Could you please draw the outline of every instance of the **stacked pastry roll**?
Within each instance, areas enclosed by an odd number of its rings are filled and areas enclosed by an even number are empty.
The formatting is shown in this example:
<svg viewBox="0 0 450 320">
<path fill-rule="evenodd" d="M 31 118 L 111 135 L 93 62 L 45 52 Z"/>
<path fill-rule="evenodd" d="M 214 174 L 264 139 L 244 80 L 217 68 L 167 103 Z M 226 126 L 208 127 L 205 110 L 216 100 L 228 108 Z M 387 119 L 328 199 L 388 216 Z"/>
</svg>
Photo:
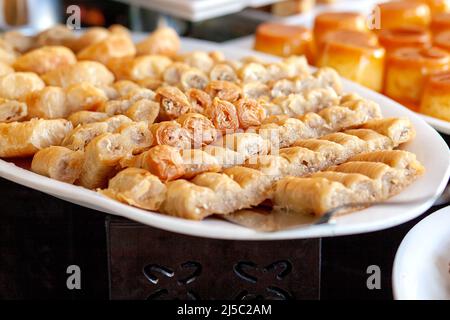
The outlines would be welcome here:
<svg viewBox="0 0 450 320">
<path fill-rule="evenodd" d="M 236 61 L 228 60 L 219 52 L 196 51 L 179 54 L 180 40 L 171 28 L 158 29 L 141 42 L 134 45 L 128 30 L 120 26 L 88 29 L 82 36 L 76 35 L 59 25 L 32 37 L 8 32 L 0 37 L 0 158 L 32 157 L 31 170 L 47 177 L 97 191 L 108 197 L 132 206 L 188 219 L 200 220 L 212 215 L 231 218 L 240 210 L 269 205 L 303 214 L 321 214 L 336 204 L 359 200 L 376 201 L 387 198 L 413 181 L 423 171 L 408 153 L 391 151 L 414 138 L 414 129 L 408 119 L 383 118 L 378 105 L 353 93 L 345 93 L 337 73 L 328 67 L 312 71 L 304 57 L 289 57 L 269 63 L 250 57 Z M 395 178 L 393 172 L 403 172 L 407 166 L 417 169 Z M 342 193 L 342 200 L 334 200 Z M 363 198 L 352 197 L 352 192 Z M 358 188 L 367 189 L 358 193 Z"/>
</svg>

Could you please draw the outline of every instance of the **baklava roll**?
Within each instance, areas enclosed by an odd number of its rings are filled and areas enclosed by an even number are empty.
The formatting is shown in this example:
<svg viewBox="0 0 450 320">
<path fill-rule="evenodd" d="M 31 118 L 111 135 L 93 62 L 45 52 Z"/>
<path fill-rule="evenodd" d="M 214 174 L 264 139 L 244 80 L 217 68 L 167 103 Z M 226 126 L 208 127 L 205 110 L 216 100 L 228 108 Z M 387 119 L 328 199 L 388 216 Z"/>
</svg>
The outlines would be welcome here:
<svg viewBox="0 0 450 320">
<path fill-rule="evenodd" d="M 162 120 L 172 120 L 177 118 L 183 114 L 190 112 L 191 108 L 190 102 L 186 96 L 182 91 L 175 87 L 169 86 L 161 87 L 156 91 L 155 100 L 160 103 L 160 109 L 159 118 Z"/>
<path fill-rule="evenodd" d="M 245 160 L 244 155 L 231 149 L 219 146 L 209 145 L 202 149 L 204 151 L 215 158 L 221 167 L 226 168 L 242 164 Z"/>
<path fill-rule="evenodd" d="M 248 129 L 249 127 L 260 126 L 264 120 L 266 116 L 266 112 L 264 108 L 255 100 L 247 98 L 240 98 L 235 104 L 236 109 L 240 128 L 244 129 Z"/>
<path fill-rule="evenodd" d="M 79 52 L 85 48 L 104 40 L 110 36 L 110 32 L 106 28 L 100 27 L 90 27 L 79 37 L 73 40 L 69 45 L 70 49 L 75 52 Z"/>
<path fill-rule="evenodd" d="M 93 111 L 97 109 L 104 103 L 108 100 L 108 98 L 104 91 L 97 87 L 89 83 L 85 82 L 75 84 L 71 85 L 65 88 L 66 94 L 66 100 L 69 111 L 71 113 L 84 110 Z"/>
<path fill-rule="evenodd" d="M 174 56 L 178 53 L 181 45 L 178 35 L 174 29 L 166 27 L 160 27 L 153 32 L 146 38 L 140 42 L 136 44 L 137 55 L 156 54 L 164 55 L 169 57 Z"/>
<path fill-rule="evenodd" d="M 232 82 L 216 80 L 217 81 L 212 81 L 206 86 L 205 91 L 213 98 L 218 98 L 232 103 L 238 100 L 242 97 L 242 91 L 240 87 Z"/>
<path fill-rule="evenodd" d="M 166 83 L 171 86 L 180 86 L 181 79 L 181 75 L 186 71 L 191 69 L 191 67 L 187 64 L 186 63 L 177 61 L 166 67 L 162 75 L 162 80 Z"/>
<path fill-rule="evenodd" d="M 97 61 L 105 65 L 110 61 L 115 58 L 120 58 L 133 57 L 136 53 L 136 49 L 134 44 L 132 40 L 129 36 L 114 34 L 112 34 L 105 39 L 95 43 L 83 49 L 77 53 L 77 60 L 84 60 Z"/>
<path fill-rule="evenodd" d="M 104 122 L 95 122 L 90 124 L 79 125 L 70 132 L 65 138 L 62 143 L 62 147 L 63 146 L 71 150 L 77 151 L 79 150 L 84 151 L 87 145 L 96 137 L 100 135 L 108 132 L 108 124 Z"/>
<path fill-rule="evenodd" d="M 386 118 L 382 119 L 376 119 L 368 121 L 360 127 L 366 129 L 370 129 L 390 138 L 395 145 L 396 146 L 414 139 L 416 132 L 412 124 L 409 119 L 405 118 Z"/>
<path fill-rule="evenodd" d="M 111 85 L 114 81 L 114 75 L 101 63 L 94 61 L 81 61 L 74 64 L 63 66 L 43 74 L 42 77 L 46 84 L 56 86 L 65 87 L 82 82 L 87 82 L 93 85 L 98 86 Z"/>
<path fill-rule="evenodd" d="M 185 172 L 183 176 L 186 179 L 190 179 L 204 172 L 216 172 L 221 171 L 222 167 L 217 159 L 213 156 L 206 152 L 199 149 L 190 149 L 186 150 L 181 150 Z"/>
<path fill-rule="evenodd" d="M 268 71 L 264 65 L 260 63 L 254 62 L 248 62 L 250 63 L 245 63 L 238 71 L 238 75 L 241 80 L 243 83 L 256 82 L 266 83 L 270 78 Z"/>
<path fill-rule="evenodd" d="M 97 122 L 105 120 L 109 117 L 109 115 L 105 113 L 92 111 L 79 111 L 72 114 L 68 117 L 68 120 L 72 123 L 73 127 L 77 127 L 78 125 L 82 125 L 90 123 Z"/>
<path fill-rule="evenodd" d="M 146 210 L 158 210 L 166 198 L 167 188 L 165 184 L 161 182 L 158 178 L 146 170 L 138 168 L 128 168 L 121 171 L 109 181 L 108 188 L 98 192 L 118 201 Z"/>
<path fill-rule="evenodd" d="M 135 102 L 126 110 L 125 115 L 134 121 L 138 122 L 141 121 L 145 121 L 149 124 L 154 123 L 160 111 L 160 106 L 157 102 L 150 100 L 146 99 L 142 99 Z"/>
<path fill-rule="evenodd" d="M 33 45 L 38 48 L 44 46 L 53 46 L 60 45 L 64 46 L 69 43 L 70 43 L 74 40 L 76 36 L 74 32 L 65 25 L 61 24 L 58 24 L 42 31 L 35 36 L 33 40 Z"/>
<path fill-rule="evenodd" d="M 12 67 L 4 62 L 0 61 L 0 77 L 3 76 L 14 73 L 15 71 Z"/>
<path fill-rule="evenodd" d="M 200 89 L 202 90 L 206 87 L 209 82 L 209 79 L 204 72 L 198 69 L 194 68 L 191 68 L 181 73 L 180 80 L 180 86 L 183 91 L 186 91 L 192 88 Z"/>
<path fill-rule="evenodd" d="M 13 100 L 20 99 L 24 97 L 29 93 L 43 89 L 45 86 L 45 84 L 37 74 L 30 72 L 17 72 L 9 74 L 0 77 L 0 98 L 10 99 Z"/>
<path fill-rule="evenodd" d="M 212 58 L 207 52 L 203 51 L 191 51 L 191 52 L 184 54 L 181 56 L 181 60 L 188 65 L 192 67 L 202 71 L 202 72 L 209 73 L 215 62 Z"/>
<path fill-rule="evenodd" d="M 147 79 L 145 78 L 161 79 L 165 69 L 172 64 L 172 60 L 166 56 L 156 55 L 144 55 L 144 56 L 125 58 L 112 59 L 108 64 L 109 69 L 115 74 L 116 79 L 121 80 L 126 80 L 137 81 Z"/>
<path fill-rule="evenodd" d="M 128 123 L 120 126 L 117 132 L 120 133 L 122 141 L 122 145 L 133 154 L 138 154 L 144 151 L 149 149 L 153 144 L 153 136 L 146 122 L 143 121 L 141 122 Z"/>
<path fill-rule="evenodd" d="M 157 123 L 151 125 L 150 128 L 154 138 L 153 145 L 167 145 L 179 149 L 190 149 L 192 144 L 192 139 L 190 131 L 187 129 L 182 127 L 178 122 L 174 121 L 165 121 Z"/>
<path fill-rule="evenodd" d="M 84 154 L 82 151 L 74 151 L 64 147 L 58 146 L 50 146 L 39 151 L 34 155 L 31 166 L 32 171 L 39 174 L 53 179 L 72 184 L 79 178 L 83 164 Z"/>
<path fill-rule="evenodd" d="M 107 184 L 109 179 L 113 177 L 117 172 L 117 168 L 119 163 L 129 152 L 122 143 L 121 134 L 104 133 L 92 140 L 85 149 L 85 159 L 78 183 L 82 186 L 89 189 L 104 188 Z"/>
<path fill-rule="evenodd" d="M 206 109 L 211 105 L 212 101 L 211 97 L 207 93 L 202 90 L 196 89 L 197 88 L 194 88 L 187 90 L 185 94 L 188 98 L 191 105 L 191 112 L 194 112 L 204 114 Z"/>
<path fill-rule="evenodd" d="M 225 100 L 221 100 L 217 96 L 213 101 L 205 110 L 205 114 L 213 123 L 216 128 L 223 134 L 236 131 L 239 127 L 239 119 L 237 114 L 236 107 L 232 103 Z"/>
<path fill-rule="evenodd" d="M 187 113 L 177 118 L 176 120 L 181 126 L 189 131 L 191 139 L 191 148 L 199 148 L 209 144 L 213 142 L 216 138 L 218 134 L 217 130 L 211 120 L 203 115 L 195 113 Z"/>
<path fill-rule="evenodd" d="M 0 157 L 6 158 L 15 157 L 26 157 L 31 156 L 41 149 L 55 145 L 60 145 L 64 138 L 72 129 L 72 125 L 69 121 L 62 119 L 53 120 L 33 119 L 32 120 L 24 122 L 0 123 Z"/>
<path fill-rule="evenodd" d="M 213 143 L 214 145 L 230 149 L 242 155 L 244 159 L 246 159 L 252 156 L 259 154 L 267 154 L 270 149 L 270 142 L 258 134 L 249 132 L 239 132 L 227 134 L 223 136 Z"/>
<path fill-rule="evenodd" d="M 26 118 L 28 113 L 27 104 L 23 102 L 20 102 L 15 100 L 11 100 L 0 98 L 0 123 L 7 123 L 11 122 L 20 121 Z"/>
<path fill-rule="evenodd" d="M 141 87 L 136 83 L 132 81 L 128 80 L 120 80 L 113 83 L 112 87 L 117 91 L 119 99 L 129 95 L 132 91 L 133 92 Z"/>
<path fill-rule="evenodd" d="M 67 102 L 67 96 L 63 88 L 58 87 L 48 86 L 40 90 L 32 92 L 28 94 L 23 98 L 28 107 L 28 118 L 35 118 L 54 119 L 61 118 L 65 117 L 70 114 L 70 109 Z"/>
<path fill-rule="evenodd" d="M 209 77 L 211 81 L 222 81 L 237 82 L 238 78 L 236 72 L 233 68 L 233 67 L 225 63 L 219 63 L 215 65 L 214 65 L 211 70 L 209 74 Z"/>
<path fill-rule="evenodd" d="M 60 67 L 72 64 L 76 64 L 77 60 L 73 52 L 69 49 L 63 46 L 46 46 L 30 51 L 19 57 L 14 62 L 13 66 L 16 71 L 24 71 L 33 72 L 40 75 L 44 74 L 50 71 Z"/>
<path fill-rule="evenodd" d="M 249 82 L 251 83 L 246 83 L 242 85 L 243 97 L 246 98 L 254 99 L 260 101 L 267 101 L 271 99 L 271 91 L 270 87 L 266 84 L 257 82 Z"/>
<path fill-rule="evenodd" d="M 164 145 L 159 145 L 149 149 L 149 150 L 142 153 L 129 159 L 125 159 L 120 163 L 124 167 L 135 167 L 145 169 L 163 181 L 169 181 L 177 179 L 181 177 L 185 174 L 185 170 L 183 158 L 181 156 L 179 149 Z"/>
<path fill-rule="evenodd" d="M 129 118 L 123 115 L 117 115 L 115 116 L 109 117 L 106 119 L 102 121 L 108 125 L 108 132 L 115 133 L 118 129 L 124 125 L 130 124 L 134 122 Z"/>
</svg>

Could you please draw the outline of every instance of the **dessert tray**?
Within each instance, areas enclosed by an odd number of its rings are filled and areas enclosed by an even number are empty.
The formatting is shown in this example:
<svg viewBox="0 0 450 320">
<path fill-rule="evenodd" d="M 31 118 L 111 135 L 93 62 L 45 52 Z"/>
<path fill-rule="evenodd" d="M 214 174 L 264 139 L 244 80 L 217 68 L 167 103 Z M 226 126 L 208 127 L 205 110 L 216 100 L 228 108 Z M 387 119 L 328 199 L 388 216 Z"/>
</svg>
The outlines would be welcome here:
<svg viewBox="0 0 450 320">
<path fill-rule="evenodd" d="M 191 141 L 182 132 L 187 120 L 204 119 L 203 115 L 184 114 L 171 121 L 153 123 L 133 122 L 122 114 L 138 119 L 144 109 L 146 119 L 155 117 L 173 119 L 174 108 L 180 110 L 186 102 L 185 97 L 172 87 L 160 87 L 152 81 L 144 83 L 156 91 L 137 89 L 141 98 L 130 107 L 129 100 L 114 100 L 98 103 L 96 115 L 116 114 L 115 119 L 96 122 L 91 126 L 105 130 L 125 120 L 125 125 L 115 131 L 98 135 L 86 145 L 80 142 L 80 123 L 84 123 L 82 113 L 69 115 L 69 120 L 31 120 L 25 124 L 37 132 L 51 123 L 50 132 L 64 132 L 63 146 L 36 148 L 36 142 L 21 148 L 10 147 L 27 134 L 23 123 L 6 124 L 8 144 L 0 144 L 4 159 L 0 161 L 0 176 L 6 179 L 88 208 L 128 218 L 153 227 L 194 236 L 222 239 L 259 240 L 292 239 L 334 236 L 369 232 L 395 226 L 416 217 L 428 209 L 445 188 L 450 174 L 450 155 L 448 147 L 441 137 L 417 115 L 387 98 L 363 87 L 337 77 L 329 69 L 311 73 L 298 58 L 283 62 L 298 74 L 305 71 L 310 82 L 329 85 L 323 94 L 304 96 L 301 103 L 275 103 L 265 105 L 265 112 L 273 114 L 269 121 L 261 121 L 258 107 L 238 95 L 235 100 L 236 89 L 226 81 L 210 82 L 203 90 L 214 96 L 212 112 L 207 106 L 204 113 L 224 135 L 213 143 L 191 151 L 185 144 Z M 246 220 L 261 213 L 252 207 L 268 200 L 267 190 L 275 190 L 271 197 L 272 205 L 291 214 L 303 213 L 321 215 L 341 204 L 357 198 L 361 207 L 368 207 L 367 201 L 384 203 L 355 212 L 337 216 L 332 222 L 321 225 L 303 225 L 286 228 L 256 227 Z M 210 57 L 244 61 L 239 74 L 242 79 L 255 78 L 263 61 L 277 66 L 279 59 L 242 49 L 226 47 L 203 41 L 181 38 L 181 53 L 208 52 Z M 182 156 L 199 153 L 207 159 L 200 166 L 190 165 L 177 172 L 178 150 L 167 158 L 161 155 L 175 146 L 181 150 Z M 74 72 L 69 65 L 64 73 L 51 71 L 41 76 L 46 82 L 64 86 L 70 78 L 67 71 Z M 157 145 L 149 149 L 142 139 L 133 140 L 135 133 L 147 133 L 149 126 Z M 235 102 L 239 118 L 224 113 L 217 116 L 215 108 L 233 107 L 223 99 Z M 137 61 L 125 59 L 127 68 L 121 70 L 121 60 L 108 65 L 118 74 L 128 75 L 130 64 Z M 133 155 L 116 157 L 128 137 L 133 141 Z M 278 155 L 273 144 L 267 145 L 273 129 L 280 134 Z M 171 126 L 178 129 L 176 137 L 169 139 L 159 133 Z M 272 94 L 279 94 L 284 99 L 285 81 L 272 86 Z M 29 163 L 12 157 L 19 155 L 34 154 L 31 172 Z M 70 181 L 73 167 L 78 166 L 78 161 L 83 161 L 81 175 Z M 78 53 L 78 58 L 86 58 L 94 52 L 97 58 L 102 55 L 91 48 Z M 33 136 L 41 143 L 59 138 L 49 134 Z M 189 69 L 190 83 L 196 83 L 202 75 Z M 126 168 L 109 181 L 105 180 L 119 166 Z M 230 137 L 236 144 L 233 151 L 224 142 Z M 137 45 L 138 50 L 148 50 L 145 39 Z M 99 81 L 108 77 L 99 71 L 94 78 Z M 47 175 L 71 182 L 78 181 L 76 185 L 51 179 Z M 309 178 L 290 178 L 286 175 L 303 176 L 313 173 Z M 313 101 L 320 101 L 320 110 L 314 110 Z M 156 104 L 160 113 L 153 116 L 151 110 Z M 212 137 L 204 134 L 199 139 L 203 143 Z M 141 41 L 144 35 L 133 35 L 135 41 Z M 343 92 L 339 97 L 330 94 L 334 90 Z M 145 190 L 151 197 L 136 196 Z M 157 206 L 168 215 L 150 209 Z M 243 88 L 249 96 L 251 91 L 252 86 Z M 235 124 L 234 132 L 226 131 Z M 158 57 L 160 64 L 168 60 Z M 83 72 L 76 77 L 88 77 Z M 78 158 L 84 149 L 84 159 Z M 325 98 L 332 99 L 329 107 Z M 251 131 L 258 122 L 256 132 Z M 304 109 L 293 108 L 299 105 Z"/>
</svg>

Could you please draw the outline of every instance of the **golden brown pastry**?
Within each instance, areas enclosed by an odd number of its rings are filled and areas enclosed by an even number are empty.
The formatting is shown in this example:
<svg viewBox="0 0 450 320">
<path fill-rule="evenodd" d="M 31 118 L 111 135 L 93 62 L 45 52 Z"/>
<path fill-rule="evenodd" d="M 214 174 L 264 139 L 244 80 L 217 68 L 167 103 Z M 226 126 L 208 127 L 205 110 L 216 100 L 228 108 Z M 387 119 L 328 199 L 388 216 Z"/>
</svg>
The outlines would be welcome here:
<svg viewBox="0 0 450 320">
<path fill-rule="evenodd" d="M 202 90 L 196 89 L 197 88 L 193 88 L 188 90 L 185 93 L 188 98 L 191 105 L 191 110 L 192 112 L 201 113 L 205 113 L 205 110 L 210 106 L 212 102 L 211 97 L 207 93 Z"/>
<path fill-rule="evenodd" d="M 175 87 L 169 86 L 159 88 L 156 92 L 155 100 L 160 103 L 160 111 L 159 116 L 161 120 L 172 120 L 177 118 L 183 114 L 190 112 L 191 106 L 189 101 L 185 94 L 182 91 Z"/>
<path fill-rule="evenodd" d="M 450 2 L 447 0 L 420 0 L 418 1 L 424 3 L 430 7 L 430 9 L 432 16 L 433 16 L 440 13 L 450 12 Z"/>
<path fill-rule="evenodd" d="M 162 121 L 164 122 L 155 123 L 149 126 L 154 138 L 153 145 L 166 145 L 180 149 L 191 149 L 191 136 L 190 131 L 186 128 L 182 127 L 178 122 L 174 121 Z"/>
<path fill-rule="evenodd" d="M 181 156 L 179 149 L 166 145 L 159 145 L 149 149 L 149 150 L 142 153 L 129 159 L 125 159 L 121 164 L 124 167 L 134 167 L 146 169 L 163 181 L 167 182 L 181 177 L 185 174 L 185 170 L 183 158 Z"/>
<path fill-rule="evenodd" d="M 265 67 L 262 63 L 254 62 L 248 62 L 250 63 L 245 63 L 238 71 L 238 75 L 240 79 L 241 79 L 243 83 L 255 82 L 259 82 L 264 83 L 268 81 L 270 77 L 269 73 Z"/>
<path fill-rule="evenodd" d="M 13 31 L 8 31 L 4 32 L 1 36 L 1 39 L 5 42 L 16 51 L 20 53 L 23 53 L 28 51 L 32 48 L 34 39 L 30 36 L 25 35 L 18 31 L 12 30 Z"/>
<path fill-rule="evenodd" d="M 429 115 L 443 120 L 450 121 L 450 72 L 447 72 L 431 76 L 430 76 L 426 82 L 424 90 L 422 95 L 420 108 L 419 110 L 421 113 Z"/>
<path fill-rule="evenodd" d="M 78 183 L 82 186 L 89 189 L 104 188 L 107 184 L 109 179 L 113 177 L 117 172 L 117 167 L 121 159 L 127 155 L 129 151 L 123 146 L 120 134 L 105 133 L 96 137 L 89 143 L 85 149 L 85 158 Z"/>
<path fill-rule="evenodd" d="M 266 103 L 270 100 L 271 96 L 271 92 L 270 88 L 267 84 L 256 82 L 251 82 L 242 85 L 243 97 L 253 99 L 260 101 L 260 103 Z"/>
<path fill-rule="evenodd" d="M 84 151 L 87 145 L 96 137 L 109 131 L 108 124 L 105 122 L 94 122 L 91 123 L 79 125 L 72 130 L 64 139 L 61 145 L 71 150 L 78 151 Z"/>
<path fill-rule="evenodd" d="M 221 146 L 209 145 L 205 147 L 204 146 L 203 151 L 214 157 L 217 161 L 221 167 L 226 168 L 242 164 L 244 163 L 245 159 L 244 155 L 231 149 Z"/>
<path fill-rule="evenodd" d="M 108 118 L 109 116 L 108 114 L 100 112 L 88 111 L 79 111 L 72 114 L 68 117 L 68 120 L 72 123 L 73 127 L 77 127 L 80 123 L 81 125 L 85 124 L 102 121 Z"/>
<path fill-rule="evenodd" d="M 108 100 L 108 98 L 104 92 L 104 91 L 90 83 L 86 82 L 81 82 L 76 84 L 73 84 L 65 88 L 67 101 L 67 106 L 71 114 L 72 113 L 84 110 L 92 111 L 98 109 L 102 104 Z"/>
<path fill-rule="evenodd" d="M 57 46 L 61 45 L 64 46 L 71 43 L 76 37 L 74 33 L 68 28 L 64 25 L 60 24 L 61 25 L 56 25 L 45 30 L 37 34 L 34 39 L 34 47 L 38 48 L 44 46 Z"/>
<path fill-rule="evenodd" d="M 15 72 L 13 68 L 7 64 L 3 62 L 0 61 L 0 77 L 3 76 L 10 74 Z"/>
<path fill-rule="evenodd" d="M 206 152 L 199 149 L 185 149 L 181 150 L 181 154 L 183 161 L 185 172 L 182 178 L 190 179 L 204 172 L 219 172 L 222 168 L 218 160 L 213 156 Z"/>
<path fill-rule="evenodd" d="M 211 104 L 205 110 L 205 114 L 213 123 L 216 128 L 222 133 L 232 132 L 236 131 L 239 127 L 239 120 L 235 106 L 230 102 L 220 99 L 216 97 Z"/>
<path fill-rule="evenodd" d="M 58 146 L 51 146 L 38 151 L 34 156 L 31 166 L 31 170 L 36 173 L 53 179 L 72 184 L 79 178 L 84 159 L 84 153 L 81 151 L 74 151 L 64 147 Z"/>
<path fill-rule="evenodd" d="M 58 68 L 42 75 L 42 78 L 47 85 L 65 87 L 82 82 L 87 82 L 93 85 L 99 86 L 112 84 L 114 81 L 114 76 L 105 66 L 98 62 L 94 61 L 81 61 L 74 64 Z"/>
<path fill-rule="evenodd" d="M 41 149 L 54 145 L 60 145 L 65 136 L 72 130 L 72 125 L 69 121 L 62 119 L 54 120 L 32 119 L 32 120 L 24 122 L 0 123 L 0 157 L 6 158 L 15 157 L 26 157 L 31 156 Z"/>
<path fill-rule="evenodd" d="M 270 149 L 270 142 L 257 133 L 247 132 L 237 132 L 224 135 L 214 142 L 214 145 L 230 149 L 238 153 L 245 159 L 258 154 L 267 154 Z"/>
<path fill-rule="evenodd" d="M 54 69 L 68 65 L 76 63 L 77 59 L 71 50 L 63 46 L 45 46 L 31 51 L 17 58 L 14 63 L 13 66 L 16 71 L 26 71 L 33 72 L 40 75 L 48 72 Z"/>
<path fill-rule="evenodd" d="M 240 87 L 233 83 L 228 81 L 223 81 L 215 80 L 217 81 L 212 81 L 206 86 L 205 91 L 213 98 L 217 97 L 218 98 L 225 101 L 234 102 L 238 100 L 242 97 L 242 91 Z"/>
<path fill-rule="evenodd" d="M 141 121 L 143 122 L 138 122 L 128 123 L 124 124 L 118 128 L 117 132 L 120 133 L 122 142 L 121 142 L 125 149 L 128 150 L 132 154 L 138 154 L 149 149 L 153 144 L 153 136 L 148 126 L 148 123 Z"/>
<path fill-rule="evenodd" d="M 390 29 L 399 27 L 412 26 L 427 27 L 431 21 L 430 8 L 426 4 L 415 1 L 406 1 L 391 1 L 379 4 L 378 6 L 380 13 L 380 25 L 381 29 Z"/>
<path fill-rule="evenodd" d="M 255 100 L 246 98 L 242 98 L 235 103 L 240 128 L 245 129 L 255 126 L 260 126 L 265 118 L 266 116 L 266 112 L 264 108 Z"/>
<path fill-rule="evenodd" d="M 35 73 L 27 72 L 16 72 L 0 77 L 0 97 L 7 99 L 19 99 L 24 97 L 31 92 L 43 89 L 45 85 L 43 81 Z"/>
<path fill-rule="evenodd" d="M 116 58 L 109 61 L 108 66 L 111 71 L 115 74 L 116 79 L 121 80 L 128 80 L 137 81 L 149 78 L 157 79 L 161 78 L 164 71 L 172 62 L 172 60 L 165 56 L 159 55 L 144 55 L 138 57 L 120 58 Z"/>
<path fill-rule="evenodd" d="M 18 121 L 22 120 L 26 118 L 28 113 L 27 110 L 27 104 L 15 100 L 11 100 L 0 98 L 0 123 L 5 123 Z"/>
<path fill-rule="evenodd" d="M 435 46 L 440 48 L 450 53 L 450 28 L 449 30 L 441 32 L 436 35 L 435 34 L 434 40 L 433 42 Z"/>
<path fill-rule="evenodd" d="M 123 35 L 113 34 L 105 39 L 95 43 L 83 49 L 77 53 L 77 58 L 80 60 L 86 60 L 97 61 L 105 65 L 107 65 L 109 61 L 115 58 L 120 58 L 133 57 L 136 53 L 136 49 L 133 42 L 131 38 Z"/>
<path fill-rule="evenodd" d="M 142 99 L 135 102 L 126 110 L 125 115 L 134 121 L 145 121 L 149 124 L 154 123 L 160 111 L 160 106 L 157 102 L 147 99 Z"/>
<path fill-rule="evenodd" d="M 136 90 L 140 88 L 140 86 L 136 83 L 132 81 L 128 80 L 120 80 L 113 83 L 112 86 L 115 89 L 117 93 L 119 98 L 121 98 L 128 95 Z"/>
<path fill-rule="evenodd" d="M 115 132 L 120 128 L 125 125 L 127 125 L 133 123 L 133 121 L 131 119 L 124 115 L 117 115 L 105 119 L 105 120 L 101 121 L 104 122 L 108 125 L 108 131 L 111 132 Z"/>
<path fill-rule="evenodd" d="M 172 86 L 178 86 L 180 85 L 181 77 L 182 73 L 192 68 L 187 64 L 183 62 L 176 61 L 171 64 L 172 65 L 167 66 L 163 73 L 162 77 L 164 82 Z"/>
<path fill-rule="evenodd" d="M 191 148 L 198 148 L 202 147 L 211 143 L 215 140 L 218 133 L 212 122 L 208 118 L 203 115 L 196 113 L 187 113 L 177 118 L 176 120 L 181 126 L 189 131 L 189 135 L 191 138 Z"/>
<path fill-rule="evenodd" d="M 234 69 L 229 65 L 225 63 L 219 63 L 214 65 L 210 71 L 209 76 L 211 81 L 225 81 L 236 82 L 238 79 L 237 75 Z"/>
<path fill-rule="evenodd" d="M 180 85 L 183 91 L 186 91 L 192 88 L 200 89 L 204 89 L 207 85 L 209 81 L 209 79 L 204 72 L 196 68 L 191 68 L 181 73 L 180 81 Z"/>
<path fill-rule="evenodd" d="M 199 70 L 206 73 L 209 73 L 215 63 L 211 56 L 206 52 L 202 51 L 192 51 L 190 52 L 182 55 L 181 58 L 182 61 L 191 67 Z"/>
<path fill-rule="evenodd" d="M 66 117 L 71 111 L 68 106 L 67 101 L 66 94 L 64 90 L 59 87 L 48 86 L 40 90 L 34 91 L 26 95 L 24 100 L 28 107 L 28 118 L 35 118 L 54 119 Z"/>
<path fill-rule="evenodd" d="M 175 56 L 178 52 L 180 48 L 180 40 L 175 30 L 167 27 L 163 27 L 159 28 L 152 33 L 144 40 L 136 44 L 137 53 L 138 55 L 153 54 L 159 54 L 169 56 Z"/>
<path fill-rule="evenodd" d="M 165 199 L 167 190 L 166 185 L 160 181 L 157 177 L 153 175 L 146 170 L 137 168 L 128 168 L 121 171 L 109 181 L 108 188 L 98 192 L 118 201 L 143 209 L 150 210 L 158 210 L 162 203 Z"/>
</svg>

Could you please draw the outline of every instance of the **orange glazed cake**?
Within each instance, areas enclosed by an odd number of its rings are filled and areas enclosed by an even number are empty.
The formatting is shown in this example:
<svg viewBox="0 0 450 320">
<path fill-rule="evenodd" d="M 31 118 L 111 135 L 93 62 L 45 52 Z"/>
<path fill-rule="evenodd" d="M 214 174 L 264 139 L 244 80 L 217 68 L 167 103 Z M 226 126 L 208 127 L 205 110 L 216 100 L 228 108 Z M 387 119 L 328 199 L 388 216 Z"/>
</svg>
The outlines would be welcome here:
<svg viewBox="0 0 450 320">
<path fill-rule="evenodd" d="M 430 9 L 428 5 L 417 1 L 391 1 L 385 3 L 379 4 L 380 14 L 381 29 L 389 29 L 408 26 L 419 26 L 426 27 L 429 25 L 431 18 Z"/>
<path fill-rule="evenodd" d="M 430 8 L 431 12 L 433 15 L 436 14 L 450 11 L 450 0 L 420 0 L 420 2 L 421 2 L 428 5 Z M 417 1 L 419 0 L 415 0 Z"/>
<path fill-rule="evenodd" d="M 420 107 L 420 112 L 428 115 L 448 121 L 450 121 L 450 72 L 444 72 L 446 73 L 437 74 L 430 77 L 426 82 L 424 90 Z"/>
<path fill-rule="evenodd" d="M 361 14 L 354 12 L 326 12 L 317 15 L 314 22 L 314 35 L 315 41 L 317 46 L 320 47 L 321 43 L 328 33 L 337 31 L 338 30 L 348 30 L 363 31 L 367 31 L 366 22 L 365 17 Z"/>
<path fill-rule="evenodd" d="M 434 45 L 447 51 L 450 52 L 450 29 L 447 31 L 445 31 L 438 34 L 434 37 Z"/>
<path fill-rule="evenodd" d="M 340 75 L 365 86 L 377 91 L 381 91 L 383 82 L 383 78 L 385 57 L 385 50 L 378 43 L 377 37 L 373 34 L 364 32 L 342 30 L 331 33 L 325 38 L 322 50 L 317 62 L 317 67 L 331 67 L 337 70 Z"/>
<path fill-rule="evenodd" d="M 386 49 L 387 53 L 391 53 L 397 49 L 404 47 L 414 47 L 423 48 L 431 45 L 431 37 L 430 32 L 426 29 L 422 27 L 411 26 L 409 27 L 401 27 L 393 29 L 389 29 L 381 30 L 379 34 L 379 41 L 382 46 Z"/>
<path fill-rule="evenodd" d="M 425 49 L 415 48 L 405 48 L 399 49 L 388 56 L 387 61 L 385 84 L 385 94 L 390 97 L 402 103 L 411 108 L 416 110 L 419 105 L 424 83 L 427 76 L 448 70 L 450 61 L 450 55 L 445 51 L 435 47 Z"/>
<path fill-rule="evenodd" d="M 256 33 L 254 48 L 259 51 L 285 57 L 293 55 L 306 55 L 309 61 L 313 56 L 312 49 L 313 43 L 313 39 L 311 31 L 305 27 L 279 24 L 275 23 L 265 23 L 258 26 Z"/>
<path fill-rule="evenodd" d="M 430 28 L 434 35 L 444 31 L 450 30 L 450 13 L 440 13 L 442 14 L 437 14 L 433 16 L 433 18 L 431 22 Z"/>
</svg>

